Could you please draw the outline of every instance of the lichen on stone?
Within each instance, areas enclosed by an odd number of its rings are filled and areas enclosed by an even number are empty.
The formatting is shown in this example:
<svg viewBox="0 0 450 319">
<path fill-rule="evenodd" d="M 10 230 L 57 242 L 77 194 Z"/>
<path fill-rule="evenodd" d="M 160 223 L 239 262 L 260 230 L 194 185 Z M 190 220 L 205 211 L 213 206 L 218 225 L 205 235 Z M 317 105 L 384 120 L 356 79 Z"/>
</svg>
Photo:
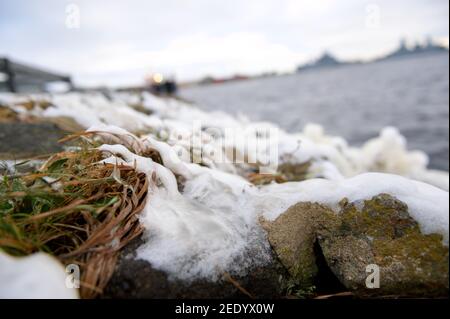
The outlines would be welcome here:
<svg viewBox="0 0 450 319">
<path fill-rule="evenodd" d="M 432 296 L 439 296 L 448 294 L 448 248 L 442 244 L 442 234 L 423 234 L 420 230 L 419 224 L 409 215 L 407 205 L 388 194 L 380 194 L 365 202 L 361 210 L 353 203 L 341 202 L 341 213 L 336 215 L 338 226 L 331 230 L 320 232 L 320 244 L 331 268 L 343 284 L 362 295 Z M 368 289 L 364 283 L 367 276 L 366 267 L 372 263 L 380 267 L 380 289 Z"/>
<path fill-rule="evenodd" d="M 340 212 L 335 212 L 323 205 L 305 202 L 294 205 L 272 222 L 263 222 L 270 244 L 291 276 L 291 282 L 300 287 L 311 286 L 319 272 L 313 245 L 317 241 L 328 266 L 339 281 L 348 289 L 360 297 L 377 296 L 408 296 L 427 297 L 444 296 L 448 294 L 448 248 L 442 244 L 442 234 L 423 234 L 417 222 L 410 215 L 406 204 L 387 194 L 381 194 L 369 200 L 353 203 L 344 198 L 340 203 Z M 367 270 L 369 265 L 377 265 L 380 271 L 380 288 L 370 289 L 366 286 L 366 280 L 369 274 Z"/>
</svg>

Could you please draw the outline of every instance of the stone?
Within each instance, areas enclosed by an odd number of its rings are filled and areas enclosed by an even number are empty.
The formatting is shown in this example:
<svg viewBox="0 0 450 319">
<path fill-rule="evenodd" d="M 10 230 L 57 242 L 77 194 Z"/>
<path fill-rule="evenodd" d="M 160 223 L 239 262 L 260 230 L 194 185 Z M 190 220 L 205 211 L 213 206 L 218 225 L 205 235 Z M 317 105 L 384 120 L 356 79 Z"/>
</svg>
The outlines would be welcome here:
<svg viewBox="0 0 450 319">
<path fill-rule="evenodd" d="M 0 159 L 23 159 L 41 155 L 49 154 L 62 151 L 62 146 L 57 141 L 65 136 L 65 132 L 58 128 L 55 124 L 49 123 L 27 123 L 17 122 L 15 123 L 0 123 Z"/>
<path fill-rule="evenodd" d="M 448 247 L 444 246 L 442 235 L 438 234 L 422 234 L 418 223 L 409 215 L 407 205 L 388 194 L 381 194 L 361 203 L 350 203 L 345 200 L 341 202 L 342 211 L 326 223 L 327 227 L 318 228 L 319 243 L 328 265 L 338 279 L 350 290 L 359 296 L 432 297 L 448 296 Z M 373 266 L 379 270 L 379 288 L 372 288 L 365 283 L 369 275 L 373 270 Z"/>
<path fill-rule="evenodd" d="M 272 222 L 263 221 L 262 224 L 267 233 L 269 242 L 277 256 L 293 278 L 296 283 L 301 286 L 309 286 L 313 284 L 314 279 L 318 272 L 314 250 L 314 244 L 316 240 L 316 230 L 322 218 L 327 215 L 333 213 L 328 207 L 314 203 L 302 202 L 291 207 Z"/>
<path fill-rule="evenodd" d="M 169 279 L 167 274 L 162 271 L 153 268 L 149 262 L 135 258 L 135 252 L 142 242 L 140 238 L 130 243 L 121 253 L 113 275 L 104 291 L 101 298 L 142 299 L 173 299 L 177 298 L 186 299 L 227 298 L 250 298 L 246 293 L 240 290 L 236 285 L 225 279 L 217 282 L 213 282 L 204 280 L 197 280 L 193 282 L 185 282 L 178 280 L 173 280 Z M 228 276 L 236 283 L 254 298 L 279 298 L 283 296 L 285 278 L 287 275 L 284 267 L 283 267 L 274 256 L 272 263 L 263 267 L 255 267 L 245 276 Z"/>
</svg>

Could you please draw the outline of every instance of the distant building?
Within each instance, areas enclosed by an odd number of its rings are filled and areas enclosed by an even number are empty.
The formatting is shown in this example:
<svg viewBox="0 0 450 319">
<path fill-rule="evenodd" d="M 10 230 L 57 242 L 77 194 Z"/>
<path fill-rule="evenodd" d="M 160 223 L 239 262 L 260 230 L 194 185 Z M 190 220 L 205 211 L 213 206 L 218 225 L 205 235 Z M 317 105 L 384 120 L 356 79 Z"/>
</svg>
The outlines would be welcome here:
<svg viewBox="0 0 450 319">
<path fill-rule="evenodd" d="M 65 75 L 57 74 L 19 63 L 13 61 L 7 58 L 0 57 L 0 92 L 26 93 L 39 92 L 46 92 L 50 90 L 52 85 L 61 84 L 69 90 L 73 88 L 72 82 L 70 77 Z"/>
</svg>

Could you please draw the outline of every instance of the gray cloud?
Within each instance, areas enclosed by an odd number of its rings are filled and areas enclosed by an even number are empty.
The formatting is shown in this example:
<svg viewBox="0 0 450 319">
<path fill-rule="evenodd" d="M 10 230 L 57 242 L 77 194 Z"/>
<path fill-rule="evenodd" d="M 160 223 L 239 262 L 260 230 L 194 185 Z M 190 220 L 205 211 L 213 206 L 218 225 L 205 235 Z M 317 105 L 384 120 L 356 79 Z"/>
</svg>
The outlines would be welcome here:
<svg viewBox="0 0 450 319">
<path fill-rule="evenodd" d="M 297 63 L 310 59 L 326 48 L 342 58 L 370 58 L 381 54 L 395 47 L 399 38 L 403 36 L 414 39 L 429 35 L 448 41 L 448 0 L 434 0 L 365 1 L 357 0 L 337 1 L 329 0 L 230 0 L 226 1 L 206 0 L 172 0 L 158 1 L 130 0 L 126 1 L 82 0 L 67 2 L 55 0 L 28 1 L 22 0 L 8 0 L 0 2 L 0 53 L 25 61 L 73 74 L 77 83 L 85 85 L 139 83 L 148 72 L 155 70 L 176 74 L 178 78 L 185 79 L 197 78 L 206 74 L 228 75 L 237 72 L 253 73 L 270 70 L 292 70 Z M 65 27 L 66 7 L 70 2 L 80 7 L 81 29 L 69 29 Z M 371 4 L 377 5 L 380 11 L 379 28 L 366 28 L 367 8 Z"/>
</svg>

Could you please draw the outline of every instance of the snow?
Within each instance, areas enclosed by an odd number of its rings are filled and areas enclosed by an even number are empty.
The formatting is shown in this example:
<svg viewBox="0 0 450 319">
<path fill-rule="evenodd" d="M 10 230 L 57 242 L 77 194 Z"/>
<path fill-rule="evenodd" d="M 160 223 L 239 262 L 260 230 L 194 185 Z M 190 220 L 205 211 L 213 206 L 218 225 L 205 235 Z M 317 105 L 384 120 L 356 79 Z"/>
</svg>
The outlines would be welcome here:
<svg viewBox="0 0 450 319">
<path fill-rule="evenodd" d="M 171 278 L 177 278 L 189 281 L 199 278 L 214 280 L 218 279 L 225 271 L 234 273 L 243 274 L 252 266 L 262 265 L 267 263 L 270 259 L 268 243 L 265 239 L 264 234 L 258 225 L 252 207 L 248 205 L 245 196 L 240 197 L 233 194 L 233 189 L 208 175 L 204 174 L 187 183 L 185 190 L 182 195 L 170 196 L 165 192 L 157 191 L 151 194 L 151 199 L 148 203 L 140 219 L 146 230 L 145 235 L 146 243 L 138 249 L 138 257 L 148 261 L 157 269 L 165 270 Z"/>
<path fill-rule="evenodd" d="M 366 172 L 382 172 L 395 174 L 418 179 L 422 179 L 427 182 L 448 190 L 448 185 L 442 177 L 437 174 L 428 174 L 427 166 L 428 164 L 428 158 L 426 154 L 420 151 L 409 151 L 405 139 L 396 128 L 390 127 L 386 127 L 381 131 L 379 136 L 368 141 L 360 148 L 351 147 L 341 138 L 326 135 L 322 127 L 314 124 L 310 124 L 305 127 L 302 133 L 296 135 L 298 142 L 296 143 L 293 138 L 295 136 L 283 135 L 280 139 L 280 154 L 290 154 L 292 162 L 305 162 L 311 160 L 316 162 L 323 157 L 327 160 L 321 163 L 331 162 L 338 170 L 342 176 L 351 177 Z M 325 174 L 329 173 L 328 166 L 322 168 L 322 173 Z M 336 178 L 340 178 L 341 176 L 333 174 Z M 299 148 L 295 145 L 299 143 Z M 444 175 L 448 176 L 448 172 Z"/>
<path fill-rule="evenodd" d="M 123 145 L 103 145 L 98 149 L 101 151 L 108 154 L 115 155 L 102 161 L 103 163 L 118 164 L 123 164 L 135 167 L 136 170 L 146 173 L 150 179 L 155 174 L 167 191 L 169 193 L 173 195 L 178 194 L 178 186 L 175 177 L 168 169 L 161 165 L 152 161 L 150 158 L 146 158 L 133 154 Z M 121 156 L 118 158 L 114 156 Z M 150 183 L 151 186 L 153 183 Z"/>
<path fill-rule="evenodd" d="M 162 187 L 152 187 L 149 200 L 140 219 L 145 228 L 146 243 L 138 249 L 138 257 L 147 260 L 156 268 L 165 271 L 172 277 L 189 281 L 199 278 L 215 280 L 225 271 L 243 272 L 252 265 L 260 265 L 270 261 L 268 245 L 257 222 L 261 216 L 272 221 L 292 205 L 301 202 L 317 202 L 327 205 L 338 212 L 338 203 L 344 198 L 358 202 L 383 193 L 391 194 L 408 205 L 410 214 L 419 224 L 423 233 L 439 233 L 443 235 L 443 242 L 448 246 L 448 231 L 449 193 L 434 186 L 396 175 L 381 173 L 364 173 L 351 178 L 313 179 L 304 181 L 255 187 L 239 176 L 191 163 L 183 162 L 168 144 L 145 137 L 141 140 L 146 147 L 156 149 L 160 154 L 165 166 L 155 163 L 150 159 L 136 155 L 121 145 L 102 145 L 99 150 L 118 156 L 106 159 L 111 163 L 120 160 L 134 166 L 152 179 L 155 174 Z M 186 179 L 182 193 L 178 191 L 174 174 L 182 176 Z M 114 127 L 110 133 L 119 132 Z"/>
<path fill-rule="evenodd" d="M 198 278 L 218 279 L 224 271 L 243 272 L 252 265 L 263 264 L 270 260 L 268 244 L 264 238 L 264 234 L 258 225 L 253 207 L 245 207 L 249 204 L 245 194 L 246 190 L 251 191 L 257 190 L 241 177 L 214 170 L 194 164 L 173 160 L 173 150 L 167 145 L 159 145 L 154 141 L 149 144 L 160 151 L 166 167 L 161 166 L 150 159 L 133 154 L 121 145 L 103 145 L 99 149 L 105 153 L 118 155 L 120 159 L 108 157 L 107 162 L 121 161 L 135 166 L 137 170 L 144 172 L 151 179 L 154 175 L 161 181 L 162 187 L 151 187 L 150 198 L 139 220 L 146 229 L 147 242 L 138 251 L 138 257 L 149 261 L 155 268 L 164 270 L 174 277 L 189 281 Z M 178 192 L 174 173 L 184 176 L 187 180 L 182 194 Z M 173 171 L 166 169 L 170 167 Z"/>
<path fill-rule="evenodd" d="M 3 172 L 3 175 L 11 175 L 17 174 L 20 169 L 20 168 L 24 168 L 37 169 L 43 164 L 43 160 L 21 160 L 15 159 L 17 160 L 0 160 L 0 177 Z"/>
<path fill-rule="evenodd" d="M 347 198 L 351 202 L 367 200 L 379 194 L 384 193 L 390 194 L 408 205 L 409 213 L 419 224 L 424 234 L 439 233 L 443 235 L 445 244 L 448 245 L 449 231 L 449 193 L 431 185 L 409 179 L 396 175 L 381 173 L 365 173 L 357 176 L 339 181 L 332 181 L 324 179 L 312 179 L 297 183 L 274 184 L 264 187 L 261 192 L 262 203 L 257 203 L 264 211 L 264 215 L 268 220 L 273 220 L 288 207 L 298 202 L 317 202 L 328 206 L 338 211 L 338 204 L 343 198 Z M 268 201 L 272 203 L 270 209 L 265 208 Z M 274 207 L 274 203 L 279 203 L 279 207 Z"/>
<path fill-rule="evenodd" d="M 110 93 L 107 97 L 100 93 L 35 94 L 24 95 L 1 93 L 0 102 L 23 114 L 28 113 L 35 116 L 50 117 L 69 116 L 85 128 L 104 125 L 114 125 L 130 132 L 146 132 L 153 137 L 160 139 L 166 135 L 167 143 L 187 151 L 193 146 L 200 154 L 204 154 L 204 163 L 209 167 L 236 174 L 236 165 L 230 165 L 235 160 L 229 156 L 234 152 L 241 159 L 246 159 L 254 164 L 267 161 L 266 150 L 275 150 L 278 156 L 271 155 L 269 169 L 273 171 L 277 164 L 285 162 L 300 163 L 313 162 L 315 176 L 338 179 L 351 177 L 366 172 L 381 172 L 395 174 L 423 181 L 449 191 L 448 172 L 442 173 L 431 172 L 427 169 L 428 159 L 424 152 L 408 150 L 406 140 L 396 128 L 390 127 L 383 129 L 378 137 L 372 139 L 359 148 L 349 146 L 345 140 L 339 137 L 327 135 L 323 127 L 313 124 L 306 125 L 302 132 L 291 134 L 270 123 L 262 122 L 251 122 L 243 116 L 234 117 L 223 112 L 209 112 L 203 111 L 190 104 L 172 98 L 160 98 L 148 93 L 137 94 L 125 93 Z M 44 110 L 38 107 L 28 111 L 19 105 L 29 100 L 37 101 L 42 100 L 49 101 L 51 106 Z M 268 138 L 256 138 L 255 134 L 265 130 L 276 131 L 276 140 Z M 137 104 L 154 113 L 148 115 L 135 110 L 132 106 Z M 198 149 L 193 142 L 201 140 L 203 146 Z M 257 152 L 251 152 L 255 145 L 261 145 Z M 227 131 L 232 133 L 233 139 L 226 135 Z"/>
<path fill-rule="evenodd" d="M 42 116 L 50 117 L 61 116 L 67 116 L 72 118 L 78 122 L 82 126 L 87 127 L 104 123 L 118 126 L 130 130 L 142 130 L 159 125 L 160 121 L 157 118 L 149 116 L 144 116 L 139 112 L 119 101 L 111 101 L 102 95 L 98 94 L 81 95 L 74 93 L 60 95 L 54 95 L 52 101 L 53 107 L 50 107 L 42 112 Z"/>
<path fill-rule="evenodd" d="M 11 299 L 74 299 L 78 298 L 78 289 L 66 287 L 66 274 L 64 268 L 55 258 L 43 253 L 36 253 L 26 257 L 12 257 L 0 251 L 0 299 L 6 298 Z"/>
</svg>

